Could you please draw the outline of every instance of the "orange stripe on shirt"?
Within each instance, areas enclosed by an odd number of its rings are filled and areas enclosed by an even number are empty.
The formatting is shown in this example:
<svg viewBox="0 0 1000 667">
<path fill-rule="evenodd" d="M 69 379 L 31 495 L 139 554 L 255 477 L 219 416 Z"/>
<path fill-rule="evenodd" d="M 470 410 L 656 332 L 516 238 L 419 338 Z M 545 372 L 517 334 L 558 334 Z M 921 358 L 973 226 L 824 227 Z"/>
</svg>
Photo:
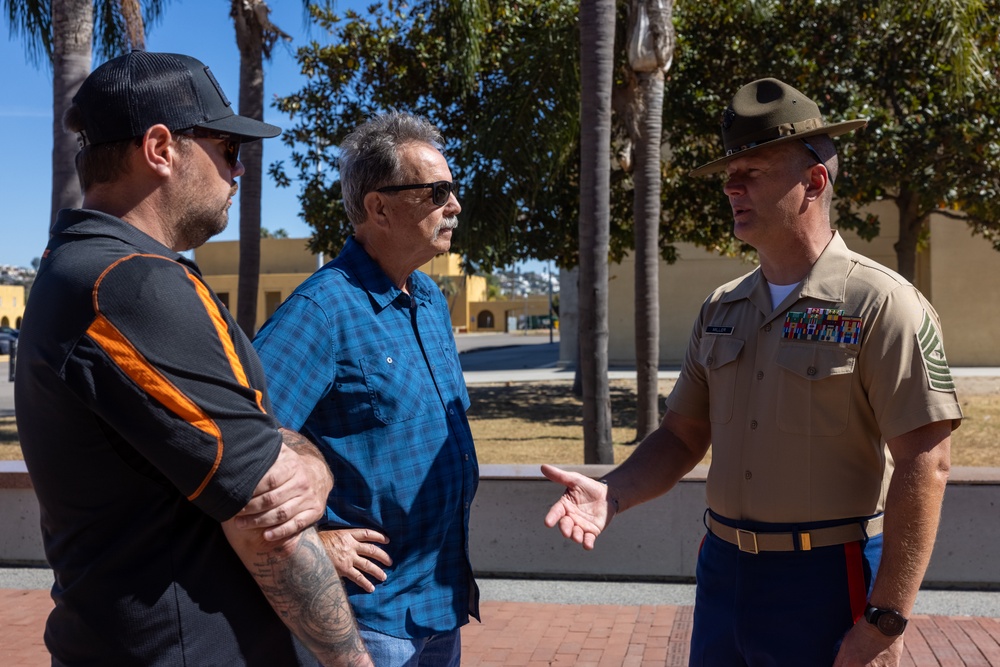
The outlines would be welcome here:
<svg viewBox="0 0 1000 667">
<path fill-rule="evenodd" d="M 192 501 L 199 496 L 215 473 L 221 461 L 223 449 L 222 433 L 217 425 L 196 403 L 191 400 L 153 366 L 109 320 L 99 314 L 88 329 L 88 334 L 139 387 L 171 411 L 199 430 L 215 438 L 217 445 L 216 455 L 211 469 L 196 490 L 187 497 Z"/>
<path fill-rule="evenodd" d="M 248 378 L 233 344 L 227 324 L 205 284 L 188 271 L 188 277 L 194 285 L 196 291 L 206 311 L 216 330 L 237 382 L 243 387 L 250 388 Z M 262 393 L 258 390 L 254 389 L 257 404 L 261 412 L 265 412 L 262 401 Z"/>
</svg>

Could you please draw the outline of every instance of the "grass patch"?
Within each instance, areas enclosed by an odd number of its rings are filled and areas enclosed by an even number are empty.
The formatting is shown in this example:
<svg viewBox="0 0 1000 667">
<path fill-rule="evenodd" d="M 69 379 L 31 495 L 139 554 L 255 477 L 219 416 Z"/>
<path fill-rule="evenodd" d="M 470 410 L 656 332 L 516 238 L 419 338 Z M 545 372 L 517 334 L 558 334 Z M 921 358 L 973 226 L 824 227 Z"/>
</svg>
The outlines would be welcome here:
<svg viewBox="0 0 1000 667">
<path fill-rule="evenodd" d="M 18 460 L 23 458 L 20 448 L 15 420 L 14 416 L 8 417 L 0 417 L 0 460 Z"/>
<path fill-rule="evenodd" d="M 583 463 L 582 401 L 572 395 L 570 382 L 473 384 L 468 389 L 472 402 L 469 418 L 480 463 L 513 464 L 553 463 L 566 465 Z M 959 394 L 965 416 L 962 426 L 952 434 L 952 466 L 1000 467 L 1000 378 L 958 378 Z M 634 449 L 636 402 L 635 381 L 613 379 L 610 383 L 612 419 L 612 437 L 616 462 L 624 461 Z M 14 417 L 0 417 L 0 460 L 22 459 Z M 660 381 L 660 405 L 674 384 L 672 380 Z"/>
</svg>

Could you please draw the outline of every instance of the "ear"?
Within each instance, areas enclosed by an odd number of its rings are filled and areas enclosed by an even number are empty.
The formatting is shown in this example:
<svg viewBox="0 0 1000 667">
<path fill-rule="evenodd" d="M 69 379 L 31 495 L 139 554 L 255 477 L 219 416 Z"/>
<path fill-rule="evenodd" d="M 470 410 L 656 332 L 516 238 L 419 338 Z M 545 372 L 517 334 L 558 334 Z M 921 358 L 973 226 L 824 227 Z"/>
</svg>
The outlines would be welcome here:
<svg viewBox="0 0 1000 667">
<path fill-rule="evenodd" d="M 810 199 L 817 199 L 822 195 L 826 188 L 830 186 L 829 181 L 829 175 L 824 165 L 818 163 L 813 165 L 809 170 L 806 185 L 806 197 Z"/>
<path fill-rule="evenodd" d="M 158 124 L 149 128 L 142 137 L 142 148 L 141 152 L 143 161 L 147 168 L 164 177 L 169 176 L 174 167 L 177 156 L 177 142 L 165 125 Z"/>
<path fill-rule="evenodd" d="M 374 192 L 370 192 L 365 195 L 364 201 L 364 205 L 366 213 L 366 222 L 375 224 L 378 228 L 388 229 L 390 217 L 387 198 L 383 193 Z"/>
</svg>

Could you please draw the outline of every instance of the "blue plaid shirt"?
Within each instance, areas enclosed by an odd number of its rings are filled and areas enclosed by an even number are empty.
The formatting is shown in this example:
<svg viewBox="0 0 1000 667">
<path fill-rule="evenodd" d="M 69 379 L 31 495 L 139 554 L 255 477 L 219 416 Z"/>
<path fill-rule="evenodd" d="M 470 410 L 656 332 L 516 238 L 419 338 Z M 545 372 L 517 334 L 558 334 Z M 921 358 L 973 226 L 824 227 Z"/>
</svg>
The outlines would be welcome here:
<svg viewBox="0 0 1000 667">
<path fill-rule="evenodd" d="M 466 412 L 470 404 L 455 345 L 447 303 L 433 280 L 417 271 L 410 276 L 410 296 L 398 289 L 352 237 L 339 255 L 300 285 L 259 332 L 254 343 L 264 367 L 274 413 L 284 426 L 301 432 L 319 445 L 332 470 L 336 484 L 328 500 L 326 527 L 366 527 L 385 533 L 391 542 L 384 547 L 394 564 L 384 568 L 388 578 L 368 594 L 351 582 L 344 582 L 358 622 L 387 635 L 414 638 L 451 630 L 466 624 L 470 613 L 478 619 L 478 593 L 468 554 L 469 513 L 478 482 L 478 465 Z"/>
</svg>

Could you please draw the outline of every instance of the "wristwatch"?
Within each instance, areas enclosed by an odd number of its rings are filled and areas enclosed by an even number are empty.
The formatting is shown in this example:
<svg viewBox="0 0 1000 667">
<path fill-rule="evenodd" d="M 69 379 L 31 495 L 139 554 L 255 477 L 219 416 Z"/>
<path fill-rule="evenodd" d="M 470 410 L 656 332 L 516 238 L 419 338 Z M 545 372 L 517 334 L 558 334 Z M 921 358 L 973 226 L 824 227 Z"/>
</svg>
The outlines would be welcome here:
<svg viewBox="0 0 1000 667">
<path fill-rule="evenodd" d="M 864 613 L 865 620 L 873 625 L 883 634 L 890 637 L 895 637 L 903 633 L 908 622 L 908 620 L 895 610 L 887 609 L 879 609 L 869 604 Z"/>
</svg>

